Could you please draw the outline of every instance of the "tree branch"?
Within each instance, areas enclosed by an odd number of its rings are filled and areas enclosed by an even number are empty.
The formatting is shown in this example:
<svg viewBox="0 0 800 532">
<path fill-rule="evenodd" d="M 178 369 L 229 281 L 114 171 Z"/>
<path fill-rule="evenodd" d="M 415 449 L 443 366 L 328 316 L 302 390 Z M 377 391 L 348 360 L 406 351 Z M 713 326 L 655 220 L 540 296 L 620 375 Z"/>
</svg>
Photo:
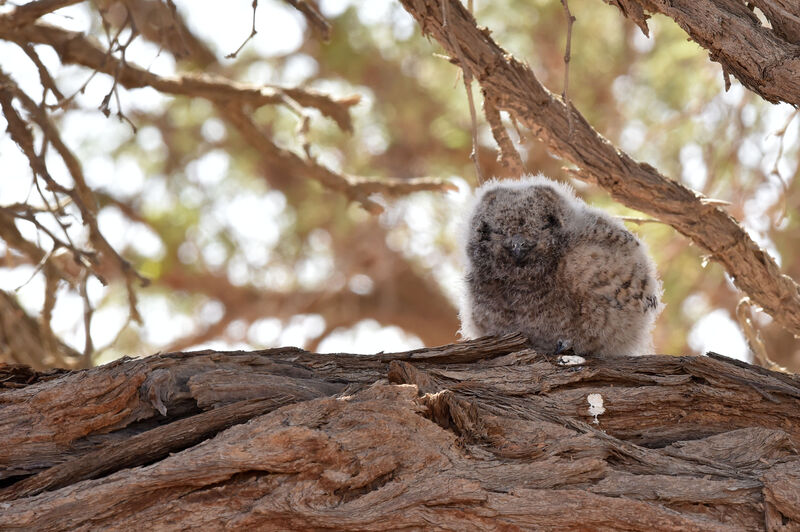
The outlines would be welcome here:
<svg viewBox="0 0 800 532">
<path fill-rule="evenodd" d="M 81 65 L 116 78 L 120 84 L 129 89 L 145 87 L 151 87 L 163 93 L 205 98 L 217 102 L 234 102 L 255 106 L 284 104 L 283 97 L 288 96 L 303 106 L 314 107 L 324 115 L 332 119 L 345 131 L 350 131 L 352 127 L 348 109 L 359 102 L 358 97 L 336 99 L 312 90 L 276 87 L 267 85 L 257 86 L 231 81 L 225 78 L 208 75 L 182 74 L 174 76 L 160 76 L 129 62 L 122 62 L 109 54 L 93 39 L 82 34 L 43 23 L 37 23 L 15 31 L 4 31 L 0 27 L 0 38 L 13 41 L 30 42 L 49 45 L 55 49 L 62 62 Z"/>
<path fill-rule="evenodd" d="M 498 160 L 505 168 L 509 170 L 512 176 L 519 177 L 524 173 L 524 164 L 519 154 L 513 144 L 503 123 L 499 112 L 490 99 L 484 93 L 484 113 L 489 124 L 494 138 L 498 146 Z"/>
<path fill-rule="evenodd" d="M 263 133 L 255 122 L 238 105 L 230 104 L 220 107 L 223 116 L 240 131 L 244 140 L 258 150 L 259 154 L 271 164 L 281 168 L 290 175 L 301 175 L 309 177 L 319 182 L 328 188 L 342 193 L 351 200 L 359 202 L 367 211 L 377 214 L 383 211 L 382 206 L 369 198 L 370 194 L 379 192 L 389 195 L 397 195 L 406 194 L 413 191 L 432 190 L 440 191 L 454 189 L 453 185 L 444 180 L 424 178 L 407 179 L 399 178 L 386 178 L 382 180 L 373 180 L 339 174 L 312 159 L 302 158 L 291 151 L 279 148 Z"/>
<path fill-rule="evenodd" d="M 592 358 L 580 366 L 562 367 L 556 359 L 524 348 L 526 340 L 518 334 L 398 353 L 319 355 L 290 347 L 258 351 L 168 353 L 65 374 L 36 374 L 19 367 L 0 368 L 0 501 L 0 528 L 47 530 L 94 528 L 129 529 L 146 520 L 153 528 L 341 529 L 428 528 L 463 530 L 493 528 L 563 530 L 603 529 L 697 531 L 794 529 L 800 520 L 797 488 L 800 483 L 800 379 L 717 356 Z M 593 415 L 588 398 L 600 399 L 607 409 Z"/>
<path fill-rule="evenodd" d="M 124 0 L 125 7 L 132 18 L 135 26 L 143 37 L 171 52 L 177 59 L 189 61 L 201 69 L 206 69 L 217 65 L 216 56 L 206 44 L 195 36 L 186 25 L 172 0 Z M 98 8 L 102 14 L 103 10 Z"/>
<path fill-rule="evenodd" d="M 329 41 L 331 37 L 331 24 L 320 12 L 316 6 L 311 2 L 307 0 L 284 0 L 303 14 L 315 35 L 325 42 Z"/>
<path fill-rule="evenodd" d="M 783 0 L 760 0 L 752 3 L 760 7 L 772 24 L 774 30 L 763 26 L 757 17 L 741 2 L 722 2 L 711 0 L 603 0 L 607 3 L 619 6 L 625 16 L 632 16 L 647 35 L 644 11 L 663 14 L 677 22 L 693 40 L 708 51 L 710 59 L 720 63 L 725 75 L 732 74 L 746 87 L 773 104 L 782 101 L 800 107 L 800 18 L 797 11 L 790 13 L 788 5 L 782 6 Z"/>
<path fill-rule="evenodd" d="M 35 369 L 41 370 L 54 365 L 68 366 L 73 367 L 79 359 L 80 353 L 65 344 L 55 337 L 49 329 L 44 327 L 22 309 L 12 295 L 0 290 L 0 368 L 5 364 L 25 364 Z"/>
<path fill-rule="evenodd" d="M 89 239 L 96 251 L 100 252 L 102 258 L 106 259 L 110 269 L 125 281 L 128 295 L 130 316 L 138 322 L 142 322 L 137 307 L 137 300 L 134 288 L 135 281 L 145 286 L 148 281 L 131 267 L 130 263 L 120 256 L 108 242 L 101 232 L 97 220 L 95 199 L 92 191 L 86 182 L 80 162 L 62 140 L 57 129 L 43 109 L 18 87 L 12 79 L 0 69 L 0 103 L 7 119 L 12 137 L 26 155 L 34 174 L 34 182 L 38 176 L 44 177 L 49 187 L 54 190 L 69 196 L 79 209 L 84 224 L 88 229 Z M 68 189 L 61 186 L 50 177 L 44 160 L 35 153 L 32 136 L 26 124 L 16 112 L 11 103 L 12 96 L 19 100 L 42 131 L 46 142 L 53 145 L 68 169 L 75 184 L 74 188 Z M 77 258 L 89 258 L 84 263 L 102 283 L 107 282 L 101 271 L 102 261 L 98 261 L 94 255 L 80 250 L 73 245 L 71 241 L 60 243 L 56 237 L 50 234 L 55 243 L 70 249 Z M 30 216 L 29 221 L 35 222 L 40 230 L 45 229 Z"/>
<path fill-rule="evenodd" d="M 15 30 L 32 23 L 42 16 L 62 8 L 82 2 L 84 0 L 35 0 L 22 5 L 16 6 L 9 13 L 0 14 L 0 32 Z"/>
<path fill-rule="evenodd" d="M 375 214 L 383 209 L 366 196 L 376 192 L 391 194 L 406 194 L 412 191 L 434 190 L 439 191 L 454 188 L 448 181 L 427 178 L 374 180 L 350 176 L 342 176 L 311 160 L 305 160 L 287 150 L 280 149 L 262 134 L 240 108 L 244 105 L 258 106 L 272 104 L 284 104 L 287 97 L 304 106 L 313 107 L 334 120 L 345 130 L 353 128 L 347 109 L 358 102 L 358 98 L 332 99 L 325 95 L 310 90 L 281 88 L 267 86 L 257 87 L 212 76 L 183 74 L 179 76 L 161 77 L 139 67 L 109 56 L 99 44 L 79 33 L 67 31 L 47 24 L 37 23 L 13 32 L 4 32 L 0 28 L 0 38 L 35 42 L 52 46 L 58 53 L 62 62 L 79 64 L 113 76 L 126 88 L 151 87 L 167 93 L 206 98 L 226 108 L 226 115 L 243 133 L 246 139 L 257 143 L 273 161 L 282 163 L 292 175 L 308 176 L 333 189 L 344 193 Z"/>
</svg>

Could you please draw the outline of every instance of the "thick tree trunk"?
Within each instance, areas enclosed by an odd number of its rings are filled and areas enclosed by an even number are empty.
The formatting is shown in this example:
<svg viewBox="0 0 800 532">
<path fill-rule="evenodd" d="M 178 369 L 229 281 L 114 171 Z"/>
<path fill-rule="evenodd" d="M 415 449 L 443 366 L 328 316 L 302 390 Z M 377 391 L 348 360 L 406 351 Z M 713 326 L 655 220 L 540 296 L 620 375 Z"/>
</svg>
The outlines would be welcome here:
<svg viewBox="0 0 800 532">
<path fill-rule="evenodd" d="M 121 361 L 86 371 L 37 373 L 23 366 L 0 366 L 0 529 L 70 530 L 147 528 L 165 530 L 237 528 L 378 530 L 406 528 L 449 529 L 799 530 L 800 523 L 800 379 L 717 356 L 562 359 L 526 350 L 522 337 L 508 335 L 404 353 L 369 356 L 312 354 L 292 347 L 253 352 L 174 353 Z"/>
</svg>

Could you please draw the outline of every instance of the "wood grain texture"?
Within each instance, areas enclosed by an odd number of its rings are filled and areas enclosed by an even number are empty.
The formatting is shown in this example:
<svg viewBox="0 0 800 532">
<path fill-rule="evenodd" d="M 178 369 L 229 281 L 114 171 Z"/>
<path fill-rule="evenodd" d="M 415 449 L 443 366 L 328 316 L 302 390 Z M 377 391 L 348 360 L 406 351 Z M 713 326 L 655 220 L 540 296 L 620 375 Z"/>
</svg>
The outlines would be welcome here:
<svg viewBox="0 0 800 532">
<path fill-rule="evenodd" d="M 238 528 L 384 530 L 388 529 L 527 530 L 796 530 L 800 523 L 800 379 L 719 357 L 590 358 L 581 366 L 561 366 L 557 358 L 527 350 L 520 335 L 511 335 L 407 352 L 371 355 L 320 355 L 292 348 L 247 352 L 172 353 L 118 362 L 90 370 L 42 376 L 13 369 L 22 382 L 0 391 L 0 529 L 73 530 L 131 530 L 145 522 L 154 530 Z M 589 412 L 588 394 L 600 394 L 605 411 L 596 416 Z"/>
</svg>

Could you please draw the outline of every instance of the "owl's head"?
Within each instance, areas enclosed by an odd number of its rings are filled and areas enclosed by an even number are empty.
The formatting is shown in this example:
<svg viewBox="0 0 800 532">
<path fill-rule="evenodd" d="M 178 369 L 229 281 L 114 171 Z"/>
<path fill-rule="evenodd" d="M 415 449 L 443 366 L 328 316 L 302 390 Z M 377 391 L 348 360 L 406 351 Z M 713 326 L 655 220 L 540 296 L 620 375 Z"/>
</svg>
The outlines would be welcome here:
<svg viewBox="0 0 800 532">
<path fill-rule="evenodd" d="M 508 266 L 513 268 L 546 269 L 553 268 L 569 243 L 569 235 L 580 205 L 569 187 L 540 176 L 535 176 L 516 181 L 491 181 L 483 185 L 476 193 L 476 202 L 470 217 L 467 241 L 467 254 L 472 263 L 489 260 L 498 266 Z"/>
</svg>

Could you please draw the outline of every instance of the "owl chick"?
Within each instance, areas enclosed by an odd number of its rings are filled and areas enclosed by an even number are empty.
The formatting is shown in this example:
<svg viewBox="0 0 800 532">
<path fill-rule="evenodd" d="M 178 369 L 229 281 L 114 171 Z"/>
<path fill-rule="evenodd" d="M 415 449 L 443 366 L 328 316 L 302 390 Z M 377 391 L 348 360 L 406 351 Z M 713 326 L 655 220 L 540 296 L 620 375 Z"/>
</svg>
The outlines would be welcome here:
<svg viewBox="0 0 800 532">
<path fill-rule="evenodd" d="M 465 291 L 461 308 L 462 335 L 469 338 L 493 334 L 520 332 L 528 337 L 535 350 L 556 354 L 568 348 L 581 355 L 639 355 L 652 352 L 651 328 L 661 309 L 661 284 L 643 243 L 612 216 L 589 206 L 575 196 L 570 186 L 540 176 L 527 176 L 519 181 L 489 181 L 479 188 L 464 227 L 463 241 L 466 260 Z"/>
</svg>

